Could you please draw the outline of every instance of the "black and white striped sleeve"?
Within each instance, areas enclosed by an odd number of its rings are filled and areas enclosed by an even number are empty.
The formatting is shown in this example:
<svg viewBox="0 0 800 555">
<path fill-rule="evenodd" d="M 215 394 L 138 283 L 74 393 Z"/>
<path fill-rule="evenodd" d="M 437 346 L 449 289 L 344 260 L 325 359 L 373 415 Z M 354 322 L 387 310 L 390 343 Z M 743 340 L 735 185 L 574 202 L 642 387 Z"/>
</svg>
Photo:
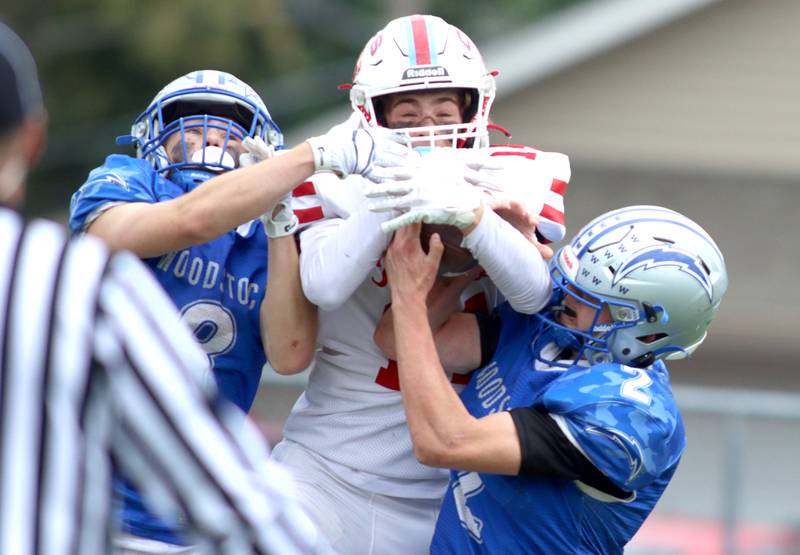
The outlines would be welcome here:
<svg viewBox="0 0 800 555">
<path fill-rule="evenodd" d="M 207 369 L 207 357 L 198 347 L 166 295 L 145 267 L 132 255 L 120 252 L 111 258 L 99 292 L 95 343 L 96 357 L 108 373 L 108 383 L 118 427 L 113 436 L 113 458 L 162 510 L 181 511 L 199 544 L 219 553 L 328 553 L 329 548 L 309 519 L 290 498 L 291 478 L 283 469 L 252 454 L 246 445 L 264 440 L 248 426 L 239 426 L 239 434 L 232 433 L 232 425 L 223 423 L 229 409 L 215 398 L 211 379 L 202 384 L 200 377 Z"/>
</svg>

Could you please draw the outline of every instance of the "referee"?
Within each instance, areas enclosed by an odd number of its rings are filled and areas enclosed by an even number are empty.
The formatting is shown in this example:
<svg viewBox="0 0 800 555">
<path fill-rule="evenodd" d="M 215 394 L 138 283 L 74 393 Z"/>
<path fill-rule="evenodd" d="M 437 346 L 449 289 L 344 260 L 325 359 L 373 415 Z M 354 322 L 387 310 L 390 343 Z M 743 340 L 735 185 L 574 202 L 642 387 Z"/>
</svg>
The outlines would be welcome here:
<svg viewBox="0 0 800 555">
<path fill-rule="evenodd" d="M 212 553 L 328 553 L 327 545 L 304 514 L 286 496 L 289 480 L 283 469 L 265 461 L 261 440 L 246 421 L 232 422 L 232 414 L 201 381 L 208 361 L 147 269 L 131 253 L 110 254 L 101 243 L 89 237 L 69 240 L 59 226 L 42 220 L 26 224 L 14 209 L 22 203 L 26 172 L 44 145 L 46 118 L 32 56 L 17 35 L 0 22 L 0 554 L 100 554 L 109 552 L 111 465 L 118 465 L 168 514 L 182 514 L 200 548 Z"/>
</svg>

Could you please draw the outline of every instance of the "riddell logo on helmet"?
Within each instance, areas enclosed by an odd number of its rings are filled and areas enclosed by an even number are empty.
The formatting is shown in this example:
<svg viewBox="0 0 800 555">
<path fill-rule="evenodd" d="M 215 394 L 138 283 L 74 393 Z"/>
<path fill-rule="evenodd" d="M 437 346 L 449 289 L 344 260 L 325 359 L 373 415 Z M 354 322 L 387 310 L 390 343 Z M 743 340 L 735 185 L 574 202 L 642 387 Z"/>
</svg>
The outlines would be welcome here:
<svg viewBox="0 0 800 555">
<path fill-rule="evenodd" d="M 565 265 L 569 270 L 573 270 L 574 268 L 574 264 L 569 252 L 565 250 L 564 250 L 562 255 L 562 259 Z"/>
<path fill-rule="evenodd" d="M 573 279 L 576 277 L 578 269 L 577 259 L 575 258 L 574 253 L 569 245 L 567 245 L 560 250 L 559 259 L 562 271 L 567 276 Z"/>
<path fill-rule="evenodd" d="M 405 69 L 402 79 L 412 79 L 436 77 L 444 77 L 449 75 L 446 69 L 441 66 L 430 66 L 432 67 L 412 68 Z"/>
</svg>

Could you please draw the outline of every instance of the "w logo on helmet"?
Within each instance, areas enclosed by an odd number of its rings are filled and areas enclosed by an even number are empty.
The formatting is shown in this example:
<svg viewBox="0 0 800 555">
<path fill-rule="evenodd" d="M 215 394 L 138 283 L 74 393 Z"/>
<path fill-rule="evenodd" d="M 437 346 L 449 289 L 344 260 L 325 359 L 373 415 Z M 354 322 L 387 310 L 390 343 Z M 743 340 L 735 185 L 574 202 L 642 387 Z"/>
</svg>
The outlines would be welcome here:
<svg viewBox="0 0 800 555">
<path fill-rule="evenodd" d="M 712 300 L 712 283 L 708 274 L 699 258 L 688 251 L 667 245 L 650 246 L 639 251 L 626 261 L 617 269 L 611 285 L 615 285 L 633 272 L 639 269 L 648 270 L 656 268 L 672 266 L 687 274 L 697 281 L 707 293 L 709 300 Z"/>
</svg>

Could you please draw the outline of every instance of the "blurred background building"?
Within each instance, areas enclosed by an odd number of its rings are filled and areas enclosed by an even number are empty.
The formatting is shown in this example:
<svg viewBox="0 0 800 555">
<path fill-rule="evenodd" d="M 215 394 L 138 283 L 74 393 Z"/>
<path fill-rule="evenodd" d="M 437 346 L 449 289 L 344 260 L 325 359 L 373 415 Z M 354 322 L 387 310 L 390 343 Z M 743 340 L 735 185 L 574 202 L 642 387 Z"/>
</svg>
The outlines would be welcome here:
<svg viewBox="0 0 800 555">
<path fill-rule="evenodd" d="M 574 173 L 567 198 L 568 236 L 598 213 L 628 204 L 661 204 L 681 211 L 704 225 L 726 255 L 731 286 L 708 339 L 693 360 L 673 364 L 671 370 L 689 434 L 689 448 L 673 484 L 629 551 L 638 554 L 800 554 L 800 360 L 800 287 L 794 282 L 800 275 L 800 3 L 795 0 L 504 0 L 489 2 L 330 0 L 248 0 L 103 3 L 98 0 L 4 1 L 0 17 L 20 31 L 38 58 L 52 121 L 50 148 L 30 190 L 30 212 L 64 218 L 69 196 L 104 155 L 125 150 L 113 144 L 164 83 L 195 68 L 219 68 L 236 74 L 259 90 L 290 144 L 322 131 L 348 115 L 349 102 L 335 86 L 350 79 L 355 58 L 368 38 L 394 16 L 432 12 L 461 27 L 478 43 L 490 68 L 500 71 L 493 120 L 511 130 L 515 142 L 568 153 Z M 279 438 L 282 422 L 302 387 L 303 379 L 283 379 L 268 373 L 256 408 L 271 439 Z"/>
</svg>

